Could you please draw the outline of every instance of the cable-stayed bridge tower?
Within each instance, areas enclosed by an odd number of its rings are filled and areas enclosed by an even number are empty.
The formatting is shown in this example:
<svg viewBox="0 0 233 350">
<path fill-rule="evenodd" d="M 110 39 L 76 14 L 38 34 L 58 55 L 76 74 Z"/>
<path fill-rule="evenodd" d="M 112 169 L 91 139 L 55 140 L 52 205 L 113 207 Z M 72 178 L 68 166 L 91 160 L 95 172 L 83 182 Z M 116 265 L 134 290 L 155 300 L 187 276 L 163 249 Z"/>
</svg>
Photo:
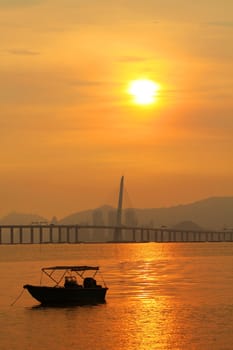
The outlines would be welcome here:
<svg viewBox="0 0 233 350">
<path fill-rule="evenodd" d="M 117 211 L 116 216 L 116 225 L 117 227 L 114 232 L 114 236 L 113 240 L 116 241 L 122 241 L 122 232 L 121 228 L 122 224 L 122 208 L 123 202 L 124 184 L 124 176 L 122 176 L 121 179 L 120 183 L 120 187 L 119 194 Z"/>
</svg>

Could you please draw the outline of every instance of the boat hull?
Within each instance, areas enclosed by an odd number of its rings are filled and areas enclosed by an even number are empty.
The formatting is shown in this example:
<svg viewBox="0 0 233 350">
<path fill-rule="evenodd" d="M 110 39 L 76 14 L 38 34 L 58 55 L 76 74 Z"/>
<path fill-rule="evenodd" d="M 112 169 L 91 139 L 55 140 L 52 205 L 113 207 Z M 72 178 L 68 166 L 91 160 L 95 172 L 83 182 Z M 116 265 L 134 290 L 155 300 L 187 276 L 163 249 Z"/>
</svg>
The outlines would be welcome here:
<svg viewBox="0 0 233 350">
<path fill-rule="evenodd" d="M 79 305 L 94 304 L 105 303 L 105 296 L 108 288 L 99 287 L 95 288 L 71 288 L 57 287 L 39 286 L 35 286 L 27 284 L 23 287 L 28 290 L 32 297 L 44 305 L 61 305 L 74 304 Z"/>
</svg>

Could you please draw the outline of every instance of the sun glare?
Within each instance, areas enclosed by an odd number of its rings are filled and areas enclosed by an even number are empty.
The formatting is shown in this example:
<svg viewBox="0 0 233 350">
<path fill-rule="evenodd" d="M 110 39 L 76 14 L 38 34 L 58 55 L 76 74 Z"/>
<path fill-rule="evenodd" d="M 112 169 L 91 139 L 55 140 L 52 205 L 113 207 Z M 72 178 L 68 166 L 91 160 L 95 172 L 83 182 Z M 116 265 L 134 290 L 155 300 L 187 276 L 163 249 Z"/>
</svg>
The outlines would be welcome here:
<svg viewBox="0 0 233 350">
<path fill-rule="evenodd" d="M 142 80 L 136 80 L 131 82 L 128 89 L 128 93 L 133 96 L 133 99 L 136 104 L 145 105 L 151 104 L 155 102 L 158 95 L 158 92 L 160 88 L 159 84 L 158 84 L 151 80 L 147 80 L 146 79 Z"/>
</svg>

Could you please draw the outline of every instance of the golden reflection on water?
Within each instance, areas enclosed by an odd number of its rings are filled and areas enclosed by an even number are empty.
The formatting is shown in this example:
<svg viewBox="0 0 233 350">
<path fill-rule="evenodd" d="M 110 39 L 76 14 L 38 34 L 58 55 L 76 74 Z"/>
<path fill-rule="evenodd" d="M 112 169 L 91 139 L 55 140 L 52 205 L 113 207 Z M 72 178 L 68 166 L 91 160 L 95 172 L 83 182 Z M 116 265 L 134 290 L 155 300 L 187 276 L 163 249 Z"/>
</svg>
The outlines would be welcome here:
<svg viewBox="0 0 233 350">
<path fill-rule="evenodd" d="M 163 298 L 145 299 L 141 297 L 136 302 L 126 306 L 123 319 L 122 317 L 117 323 L 113 324 L 112 334 L 118 334 L 116 341 L 117 343 L 114 348 L 114 350 L 120 349 L 135 350 L 135 349 L 140 350 L 169 349 L 174 350 L 179 348 L 176 344 L 180 344 L 180 349 L 185 349 L 185 347 L 182 348 L 181 345 L 187 345 L 187 349 L 193 349 L 193 347 L 188 345 L 188 337 L 186 340 L 184 335 L 182 335 L 180 331 L 180 325 L 177 326 L 177 321 L 175 315 L 176 313 L 170 311 L 172 306 L 168 299 Z"/>
<path fill-rule="evenodd" d="M 173 328 L 171 317 L 168 317 L 167 310 L 169 310 L 169 298 L 160 296 L 156 292 L 156 288 L 153 293 L 151 286 L 158 284 L 158 276 L 152 273 L 153 271 L 153 265 L 150 260 L 143 264 L 143 269 L 140 270 L 140 287 L 137 289 L 134 297 L 137 301 L 137 306 L 135 309 L 135 323 L 132 327 L 131 332 L 133 331 L 134 337 L 130 338 L 132 342 L 128 344 L 128 349 L 149 350 L 159 348 L 162 346 L 167 349 L 171 335 L 169 330 Z M 164 332 L 164 327 L 166 323 L 166 332 Z M 162 323 L 163 327 L 161 327 Z"/>
<path fill-rule="evenodd" d="M 72 348 L 82 350 L 157 350 L 194 350 L 198 349 L 231 350 L 233 339 L 232 329 L 233 315 L 232 291 L 233 285 L 232 268 L 233 246 L 229 244 L 200 244 L 150 244 L 100 245 L 62 245 L 0 247 L 0 270 L 3 283 L 0 290 L 0 326 L 1 330 L 0 339 L 1 350 L 19 350 L 19 345 L 26 350 L 64 350 Z M 9 306 L 19 293 L 24 283 L 39 283 L 41 267 L 58 264 L 76 264 L 78 259 L 79 264 L 97 264 L 101 266 L 104 278 L 109 288 L 106 304 L 94 307 L 56 308 L 33 308 L 36 303 L 26 292 L 13 308 Z"/>
<path fill-rule="evenodd" d="M 129 258 L 124 270 L 129 280 L 128 291 L 133 283 L 133 292 L 128 300 L 128 310 L 125 314 L 125 320 L 129 316 L 130 322 L 120 321 L 124 333 L 125 349 L 151 350 L 158 349 L 174 350 L 183 349 L 207 349 L 209 345 L 201 347 L 197 344 L 212 344 L 211 348 L 217 350 L 221 349 L 228 350 L 232 349 L 229 341 L 232 337 L 230 324 L 225 319 L 232 320 L 232 314 L 230 286 L 232 285 L 232 276 L 229 268 L 232 262 L 232 256 L 221 248 L 214 253 L 205 245 L 200 245 L 198 251 L 194 245 L 167 245 L 155 255 L 154 247 L 145 245 L 143 248 L 147 250 L 146 258 L 142 261 L 140 251 L 135 250 L 137 266 L 133 263 L 135 256 Z M 218 307 L 222 304 L 226 303 L 227 307 Z"/>
<path fill-rule="evenodd" d="M 140 267 L 140 263 L 134 271 L 132 268 L 132 261 L 130 261 L 133 278 L 127 274 L 127 280 L 134 281 L 133 287 L 134 291 L 127 305 L 125 305 L 125 310 L 123 319 L 119 320 L 117 325 L 121 330 L 121 337 L 120 341 L 121 345 L 124 349 L 150 350 L 155 349 L 170 349 L 170 343 L 176 343 L 175 339 L 171 340 L 172 334 L 169 329 L 174 329 L 174 321 L 169 314 L 169 310 L 171 306 L 171 302 L 168 297 L 159 295 L 157 292 L 158 277 L 154 270 L 154 265 L 151 258 L 147 256 L 147 258 Z"/>
<path fill-rule="evenodd" d="M 140 350 L 145 350 L 145 349 L 149 350 L 153 347 L 156 347 L 156 344 L 166 343 L 166 339 L 167 334 L 163 335 L 161 331 L 161 321 L 162 323 L 164 305 L 160 300 L 150 299 L 152 300 L 145 299 L 141 297 L 139 306 L 137 311 L 136 320 L 136 326 L 139 331 L 136 335 L 137 341 L 137 348 Z"/>
</svg>

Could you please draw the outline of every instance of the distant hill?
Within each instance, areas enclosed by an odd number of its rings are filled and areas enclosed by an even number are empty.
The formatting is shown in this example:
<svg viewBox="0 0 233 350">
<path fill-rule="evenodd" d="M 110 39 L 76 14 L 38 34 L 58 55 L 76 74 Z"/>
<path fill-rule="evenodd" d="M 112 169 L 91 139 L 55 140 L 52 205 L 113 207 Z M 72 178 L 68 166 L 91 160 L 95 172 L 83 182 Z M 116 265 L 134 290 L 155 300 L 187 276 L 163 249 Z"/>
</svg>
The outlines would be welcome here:
<svg viewBox="0 0 233 350">
<path fill-rule="evenodd" d="M 189 204 L 176 206 L 167 208 L 145 209 L 137 209 L 137 216 L 140 222 L 145 223 L 153 218 L 153 224 L 156 226 L 164 225 L 171 226 L 177 225 L 179 223 L 185 221 L 191 221 L 197 225 L 206 229 L 221 229 L 224 227 L 233 227 L 233 197 L 214 197 L 202 200 Z"/>
<path fill-rule="evenodd" d="M 22 224 L 28 225 L 32 223 L 33 222 L 45 222 L 48 220 L 40 216 L 35 214 L 31 214 L 19 213 L 12 212 L 0 219 L 0 224 L 5 225 L 15 225 L 19 224 L 24 225 Z"/>
<path fill-rule="evenodd" d="M 171 228 L 175 230 L 186 230 L 195 231 L 199 231 L 203 230 L 203 228 L 196 224 L 191 221 L 184 221 L 182 222 L 181 222 L 177 224 L 172 227 Z"/>
<path fill-rule="evenodd" d="M 198 228 L 209 229 L 214 229 L 233 228 L 233 197 L 211 197 L 213 198 L 204 199 L 193 203 L 165 208 L 125 209 L 123 213 L 123 223 L 133 226 L 142 226 L 159 227 L 163 225 L 173 228 L 178 227 L 176 228 L 186 225 Z M 107 205 L 101 207 L 75 213 L 65 217 L 57 222 L 61 224 L 107 224 L 114 224 L 116 210 L 117 209 Z M 11 213 L 0 220 L 0 224 L 29 224 L 32 222 L 46 221 L 46 219 L 38 215 L 28 214 Z"/>
<path fill-rule="evenodd" d="M 83 224 L 92 224 L 93 222 L 93 216 L 95 212 L 101 212 L 103 218 L 104 219 L 106 224 L 106 218 L 109 212 L 113 211 L 114 209 L 113 207 L 106 205 L 105 205 L 98 208 L 88 210 L 75 213 L 68 216 L 67 216 L 59 221 L 59 224 L 78 224 L 76 223 Z"/>
<path fill-rule="evenodd" d="M 233 227 L 233 197 L 214 197 L 202 200 L 193 203 L 165 208 L 125 209 L 123 213 L 123 222 L 125 223 L 126 219 L 126 212 L 130 210 L 133 211 L 138 225 L 157 227 L 164 225 L 171 227 L 185 223 L 200 229 L 200 228 L 207 229 L 221 229 L 224 227 Z M 99 213 L 99 219 L 105 224 L 109 223 L 108 219 L 111 213 L 117 210 L 110 206 L 105 206 L 98 208 L 76 213 L 66 217 L 59 221 L 59 223 L 66 224 L 73 224 L 75 223 L 84 224 L 88 223 L 93 224 L 96 219 L 94 217 L 97 212 Z M 125 224 L 131 224 L 129 222 Z"/>
<path fill-rule="evenodd" d="M 134 213 L 137 220 L 138 225 L 158 227 L 165 225 L 171 228 L 184 222 L 192 222 L 195 227 L 206 229 L 222 229 L 225 227 L 233 227 L 233 197 L 211 197 L 213 198 L 204 199 L 193 203 L 165 208 L 131 209 Z M 106 218 L 109 214 L 110 211 L 114 211 L 115 209 L 109 206 L 105 206 L 92 210 L 76 213 L 66 217 L 61 220 L 60 223 L 88 223 L 93 224 L 93 212 L 98 210 L 102 212 L 102 217 L 105 218 L 105 224 L 107 224 Z M 125 209 L 124 212 L 125 212 L 130 209 Z M 124 220 L 125 215 L 123 215 L 123 222 Z"/>
</svg>

